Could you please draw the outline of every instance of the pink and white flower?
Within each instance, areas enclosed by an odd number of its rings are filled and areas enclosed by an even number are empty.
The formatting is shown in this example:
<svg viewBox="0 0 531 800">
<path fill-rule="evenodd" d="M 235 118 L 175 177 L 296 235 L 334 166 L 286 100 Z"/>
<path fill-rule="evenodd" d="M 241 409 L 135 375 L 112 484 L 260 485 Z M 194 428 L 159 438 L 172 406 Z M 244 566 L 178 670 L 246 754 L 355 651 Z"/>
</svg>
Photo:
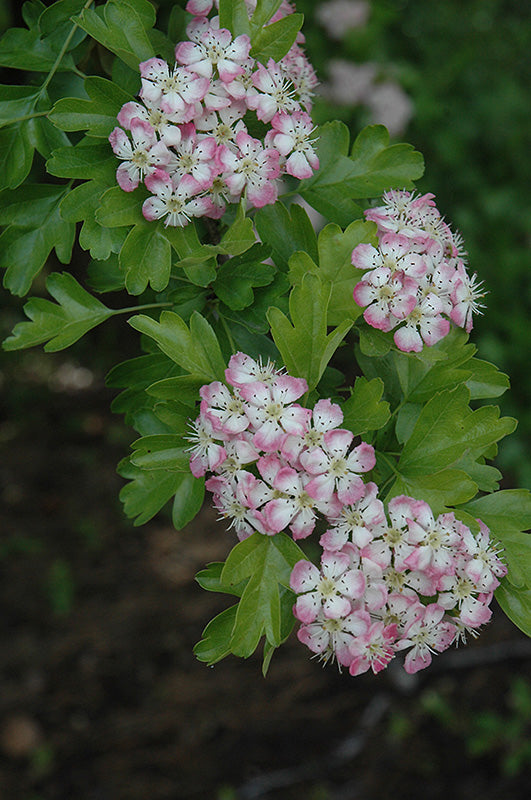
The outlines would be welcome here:
<svg viewBox="0 0 531 800">
<path fill-rule="evenodd" d="M 174 226 L 182 227 L 189 223 L 192 217 L 203 215 L 205 210 L 205 199 L 195 196 L 200 192 L 201 188 L 197 182 L 189 175 L 184 176 L 180 181 L 176 182 L 164 170 L 158 169 L 146 178 L 146 187 L 155 195 L 145 200 L 142 207 L 142 212 L 145 218 L 150 221 L 157 219 L 162 219 L 166 217 L 165 226 Z"/>
<path fill-rule="evenodd" d="M 154 130 L 150 124 L 140 119 L 136 118 L 131 120 L 130 127 L 132 142 L 121 128 L 115 127 L 109 136 L 109 140 L 113 151 L 124 162 L 118 167 L 116 175 L 118 184 L 125 191 L 130 192 L 137 188 L 141 179 L 149 175 L 158 168 L 167 164 L 171 156 L 170 152 L 163 142 L 158 142 Z"/>
</svg>

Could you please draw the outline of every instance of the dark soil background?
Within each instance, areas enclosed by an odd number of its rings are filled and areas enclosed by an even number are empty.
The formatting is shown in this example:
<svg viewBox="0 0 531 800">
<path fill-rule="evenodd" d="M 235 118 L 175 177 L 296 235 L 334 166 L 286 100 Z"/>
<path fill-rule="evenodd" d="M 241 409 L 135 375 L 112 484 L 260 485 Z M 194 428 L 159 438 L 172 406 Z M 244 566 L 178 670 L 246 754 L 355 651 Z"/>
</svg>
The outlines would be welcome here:
<svg viewBox="0 0 531 800">
<path fill-rule="evenodd" d="M 420 796 L 429 800 L 445 797 L 523 800 L 529 798 L 531 757 L 531 691 L 525 681 L 531 662 L 531 643 L 499 611 L 475 643 L 437 657 L 431 669 L 409 677 L 398 667 L 379 675 L 354 678 L 313 661 L 294 637 L 275 656 L 266 680 L 258 656 L 244 662 L 231 658 L 210 669 L 195 660 L 192 649 L 208 620 L 222 609 L 224 600 L 199 589 L 193 575 L 209 561 L 223 559 L 234 542 L 207 506 L 183 532 L 175 532 L 165 514 L 136 530 L 123 516 L 117 498 L 122 482 L 114 470 L 133 436 L 108 409 L 112 393 L 103 386 L 103 369 L 81 367 L 72 355 L 30 352 L 3 356 L 0 482 L 2 499 L 0 554 L 3 634 L 0 655 L 0 800 L 249 800 L 262 797 L 273 800 L 398 800 Z"/>
</svg>

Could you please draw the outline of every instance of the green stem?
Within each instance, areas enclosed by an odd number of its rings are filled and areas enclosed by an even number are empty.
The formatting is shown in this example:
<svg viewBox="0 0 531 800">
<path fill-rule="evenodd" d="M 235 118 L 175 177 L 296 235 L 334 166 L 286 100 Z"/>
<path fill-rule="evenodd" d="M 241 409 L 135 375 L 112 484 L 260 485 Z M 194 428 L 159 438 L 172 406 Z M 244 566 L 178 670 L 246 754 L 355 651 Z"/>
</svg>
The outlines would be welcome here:
<svg viewBox="0 0 531 800">
<path fill-rule="evenodd" d="M 47 76 L 40 90 L 41 96 L 45 92 L 49 84 L 56 72 L 78 27 L 79 27 L 78 23 L 73 23 L 72 28 L 63 45 L 57 57 L 55 62 Z M 93 2 L 93 0 L 87 0 L 80 13 L 82 14 Z"/>
<path fill-rule="evenodd" d="M 34 112 L 17 118 L 7 120 L 4 124 L 0 124 L 0 128 L 3 127 L 38 117 L 45 116 L 49 113 L 49 109 L 45 111 Z"/>
<path fill-rule="evenodd" d="M 234 354 L 237 352 L 234 340 L 225 319 L 221 313 L 220 315 L 218 311 L 220 321 L 227 336 L 232 353 Z"/>
<path fill-rule="evenodd" d="M 164 302 L 162 303 L 153 303 L 130 307 L 118 309 L 113 310 L 113 315 L 121 314 L 140 311 L 153 308 L 159 308 L 171 306 L 174 304 L 171 302 Z"/>
</svg>

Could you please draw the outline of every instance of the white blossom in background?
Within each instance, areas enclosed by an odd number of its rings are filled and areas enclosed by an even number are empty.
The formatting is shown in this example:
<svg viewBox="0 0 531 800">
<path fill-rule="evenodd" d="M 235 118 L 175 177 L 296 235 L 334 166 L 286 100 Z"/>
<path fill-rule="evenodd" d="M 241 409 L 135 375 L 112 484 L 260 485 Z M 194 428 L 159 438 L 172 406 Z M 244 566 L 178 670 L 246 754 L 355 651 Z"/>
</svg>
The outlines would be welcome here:
<svg viewBox="0 0 531 800">
<path fill-rule="evenodd" d="M 330 0 L 330 1 L 319 5 L 316 11 L 316 18 L 325 29 L 330 37 L 339 40 L 343 38 L 348 31 L 365 26 L 370 16 L 370 8 L 369 3 L 364 0 Z"/>
</svg>

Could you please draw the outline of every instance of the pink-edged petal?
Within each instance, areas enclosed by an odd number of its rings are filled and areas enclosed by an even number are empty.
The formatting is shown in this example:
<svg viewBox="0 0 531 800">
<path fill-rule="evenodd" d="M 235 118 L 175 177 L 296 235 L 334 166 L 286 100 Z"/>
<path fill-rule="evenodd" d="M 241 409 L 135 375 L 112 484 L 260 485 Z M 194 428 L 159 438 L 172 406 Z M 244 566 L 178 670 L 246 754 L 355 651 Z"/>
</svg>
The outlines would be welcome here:
<svg viewBox="0 0 531 800">
<path fill-rule="evenodd" d="M 314 590 L 317 586 L 320 580 L 320 573 L 318 569 L 312 562 L 303 559 L 299 561 L 294 565 L 290 578 L 290 588 L 296 593 L 308 592 Z"/>
<path fill-rule="evenodd" d="M 423 348 L 423 342 L 421 337 L 415 326 L 406 324 L 395 331 L 393 338 L 398 348 L 404 352 L 421 352 Z"/>
<path fill-rule="evenodd" d="M 140 180 L 140 172 L 138 168 L 133 166 L 130 162 L 125 162 L 118 167 L 116 174 L 117 183 L 123 191 L 129 192 L 133 191 L 138 187 Z"/>
</svg>

